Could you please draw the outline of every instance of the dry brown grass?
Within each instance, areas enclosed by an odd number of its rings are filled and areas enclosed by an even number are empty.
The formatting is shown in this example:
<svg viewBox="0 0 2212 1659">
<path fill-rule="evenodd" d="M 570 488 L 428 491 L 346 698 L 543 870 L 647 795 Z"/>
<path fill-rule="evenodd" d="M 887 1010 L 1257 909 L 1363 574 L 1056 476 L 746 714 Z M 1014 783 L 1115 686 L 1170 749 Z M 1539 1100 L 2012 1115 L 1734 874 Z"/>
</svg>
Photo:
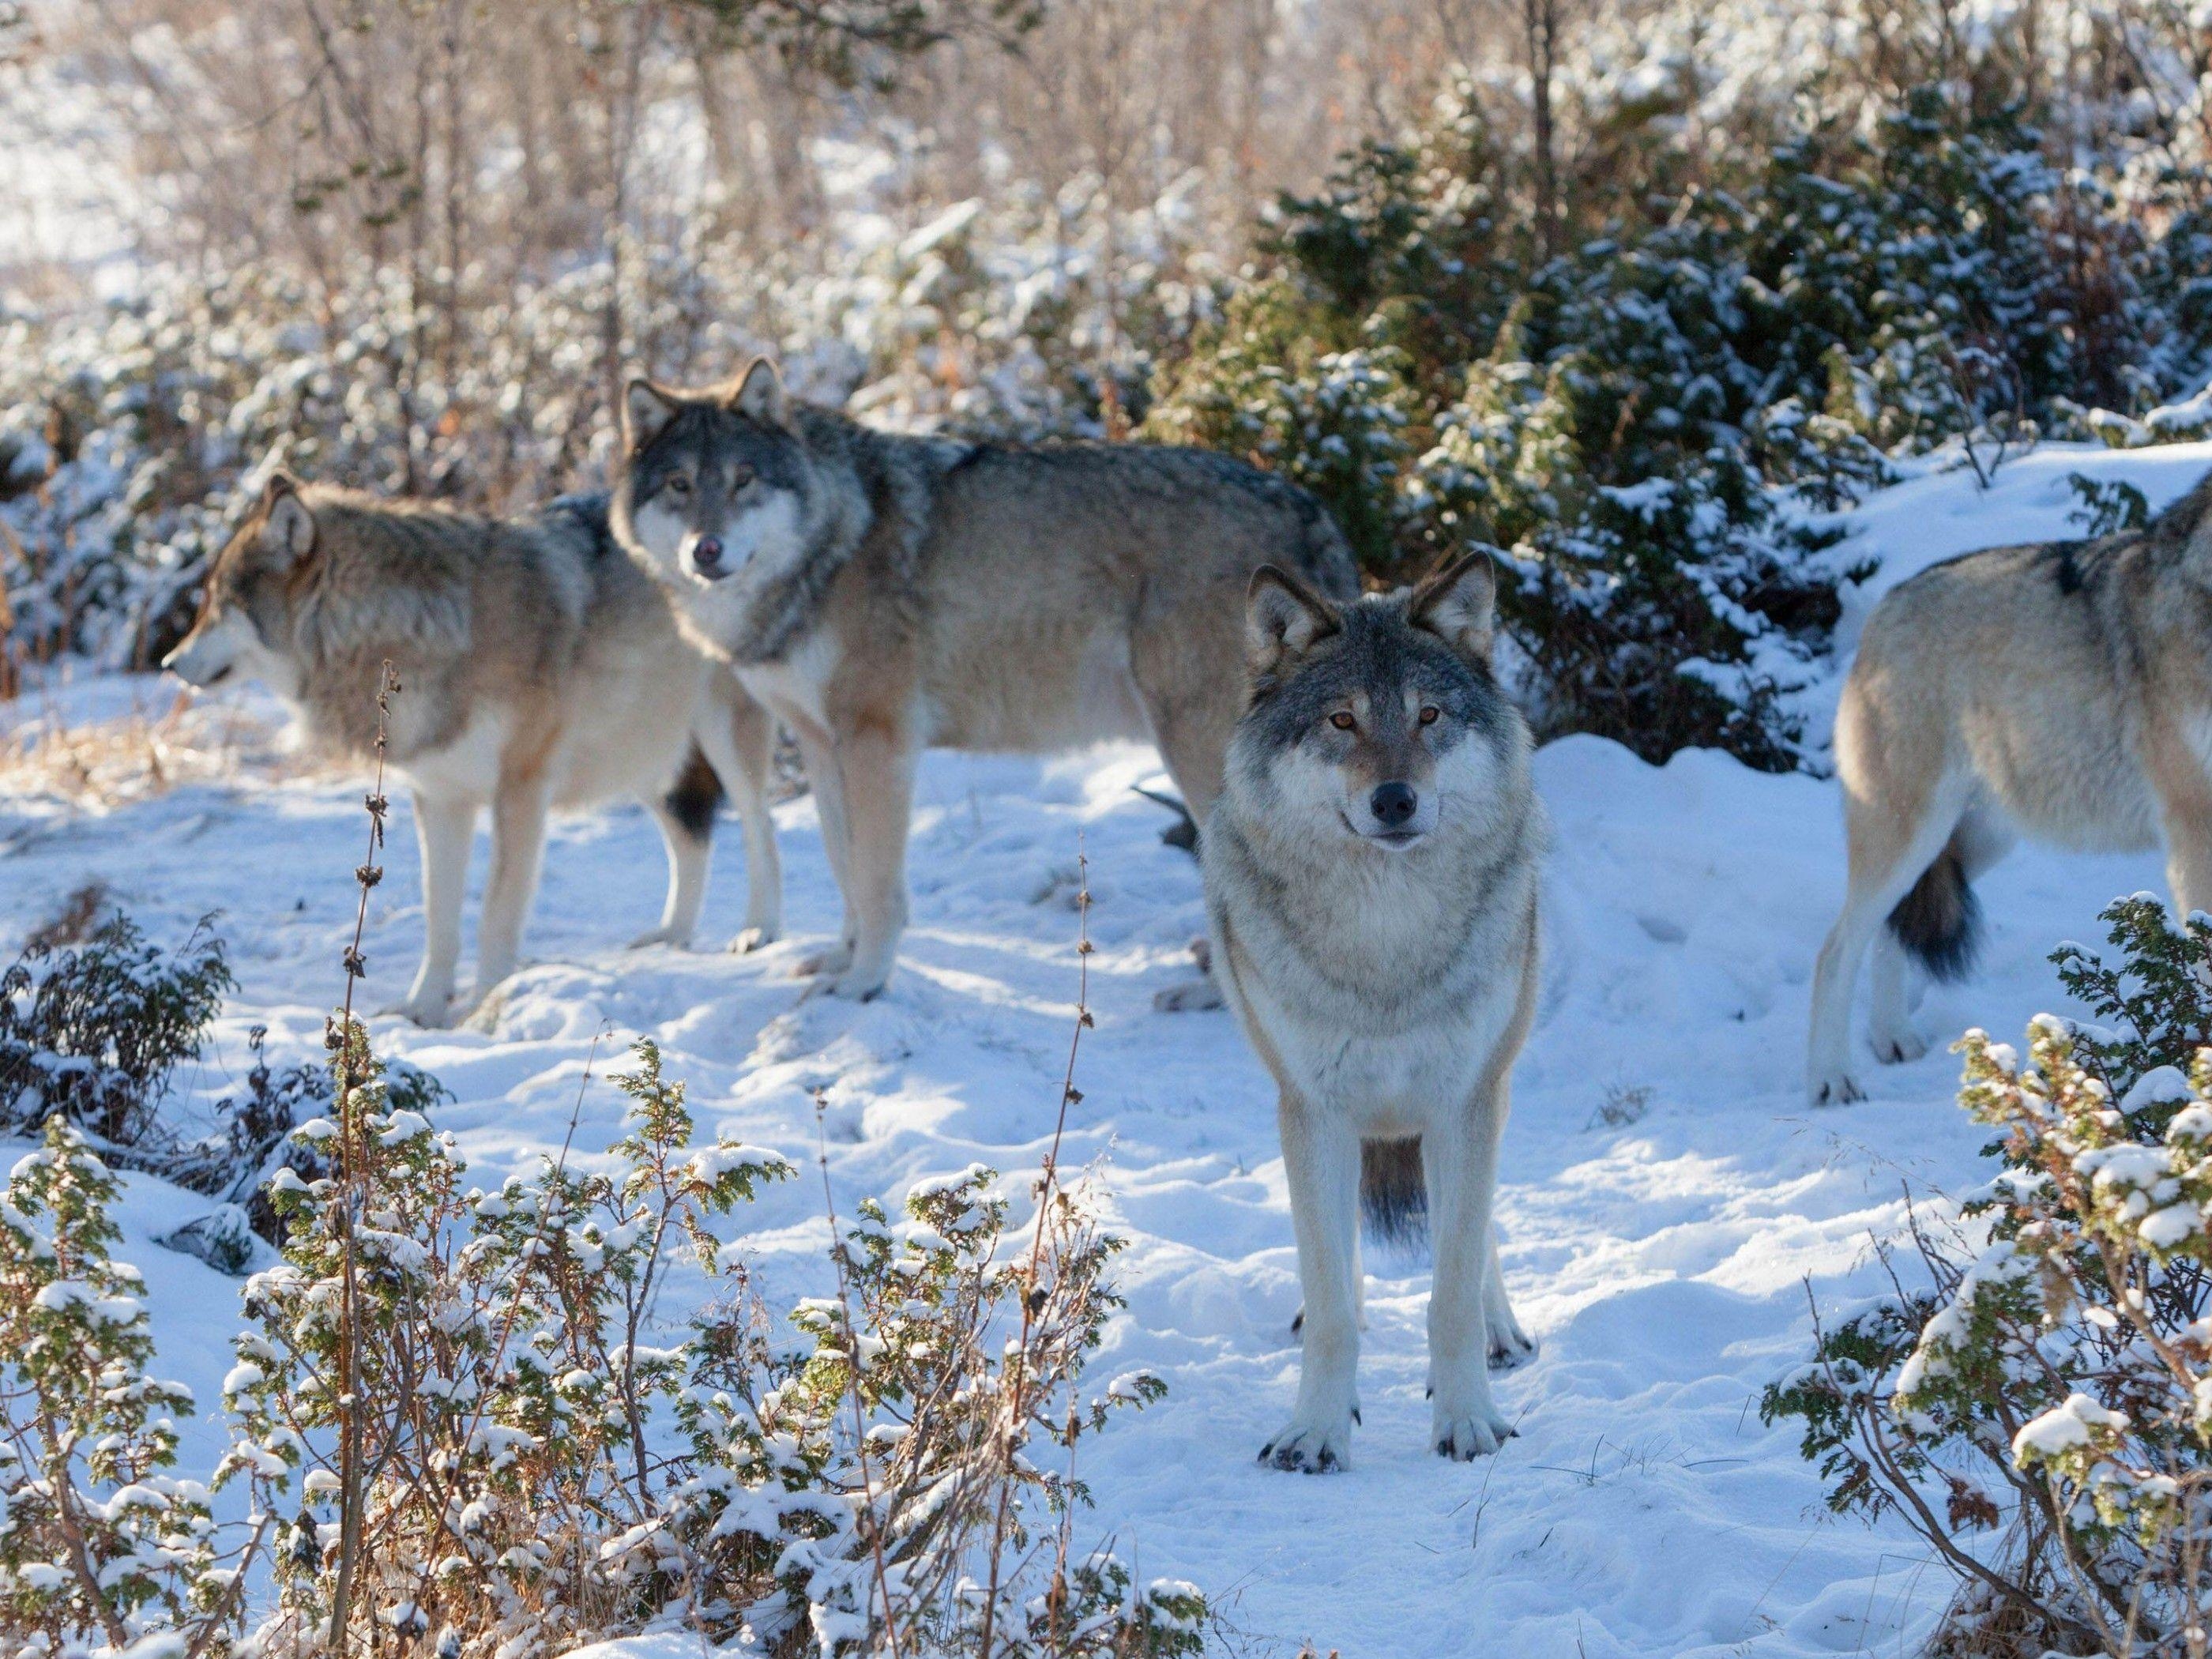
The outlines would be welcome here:
<svg viewBox="0 0 2212 1659">
<path fill-rule="evenodd" d="M 181 784 L 228 781 L 246 778 L 265 781 L 309 775 L 319 769 L 309 757 L 289 750 L 282 740 L 283 723 L 230 702 L 203 698 L 180 690 L 172 697 L 165 692 L 120 714 L 73 722 L 52 702 L 33 693 L 0 709 L 0 798 L 52 800 L 81 811 L 103 811 L 157 795 Z"/>
</svg>

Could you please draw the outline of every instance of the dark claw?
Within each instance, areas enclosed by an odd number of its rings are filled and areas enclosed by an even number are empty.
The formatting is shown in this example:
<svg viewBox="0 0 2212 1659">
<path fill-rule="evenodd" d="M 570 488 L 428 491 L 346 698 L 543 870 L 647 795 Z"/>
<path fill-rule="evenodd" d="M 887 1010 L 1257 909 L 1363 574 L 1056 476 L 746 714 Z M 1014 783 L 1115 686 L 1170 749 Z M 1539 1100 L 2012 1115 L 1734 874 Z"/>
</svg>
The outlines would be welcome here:
<svg viewBox="0 0 2212 1659">
<path fill-rule="evenodd" d="M 1334 1450 L 1324 1449 L 1317 1458 L 1308 1461 L 1287 1445 L 1279 1451 L 1276 1443 L 1271 1443 L 1259 1454 L 1258 1462 L 1282 1471 L 1312 1474 L 1334 1472 L 1340 1465 Z"/>
</svg>

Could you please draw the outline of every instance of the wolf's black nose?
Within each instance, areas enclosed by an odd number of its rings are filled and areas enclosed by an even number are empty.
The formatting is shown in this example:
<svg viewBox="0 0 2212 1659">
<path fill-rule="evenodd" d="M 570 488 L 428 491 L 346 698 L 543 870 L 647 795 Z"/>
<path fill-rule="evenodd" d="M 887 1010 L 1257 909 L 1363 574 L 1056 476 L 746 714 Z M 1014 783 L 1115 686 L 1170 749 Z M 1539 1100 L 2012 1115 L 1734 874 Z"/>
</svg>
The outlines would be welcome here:
<svg viewBox="0 0 2212 1659">
<path fill-rule="evenodd" d="M 702 574 L 712 575 L 719 570 L 722 562 L 723 546 L 717 537 L 702 537 L 696 541 L 693 549 L 693 561 L 697 570 Z"/>
<path fill-rule="evenodd" d="M 1395 827 L 1411 818 L 1417 808 L 1418 798 L 1412 787 L 1402 782 L 1392 781 L 1377 787 L 1370 797 L 1370 808 L 1376 821 L 1387 826 Z"/>
</svg>

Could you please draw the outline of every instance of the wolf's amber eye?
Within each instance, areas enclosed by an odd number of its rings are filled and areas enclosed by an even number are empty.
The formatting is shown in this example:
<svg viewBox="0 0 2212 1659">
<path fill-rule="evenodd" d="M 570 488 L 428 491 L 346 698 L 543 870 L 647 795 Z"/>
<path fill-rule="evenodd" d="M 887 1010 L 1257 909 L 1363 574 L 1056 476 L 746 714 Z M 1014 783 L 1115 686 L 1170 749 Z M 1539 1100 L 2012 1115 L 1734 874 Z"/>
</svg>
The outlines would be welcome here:
<svg viewBox="0 0 2212 1659">
<path fill-rule="evenodd" d="M 1440 716 L 1440 710 L 1437 707 L 1424 705 L 1419 711 L 1418 720 L 1420 725 L 1426 726 L 1433 724 Z"/>
<path fill-rule="evenodd" d="M 1330 723 L 1339 730 L 1349 731 L 1354 728 L 1356 723 L 1354 716 L 1348 711 L 1339 710 L 1330 716 Z"/>
<path fill-rule="evenodd" d="M 680 496 L 689 493 L 692 485 L 689 477 L 682 474 L 671 476 L 665 487 L 670 494 Z"/>
<path fill-rule="evenodd" d="M 754 480 L 756 475 L 754 470 L 749 466 L 741 465 L 733 468 L 731 479 L 731 487 L 733 491 L 741 491 L 749 486 Z"/>
</svg>

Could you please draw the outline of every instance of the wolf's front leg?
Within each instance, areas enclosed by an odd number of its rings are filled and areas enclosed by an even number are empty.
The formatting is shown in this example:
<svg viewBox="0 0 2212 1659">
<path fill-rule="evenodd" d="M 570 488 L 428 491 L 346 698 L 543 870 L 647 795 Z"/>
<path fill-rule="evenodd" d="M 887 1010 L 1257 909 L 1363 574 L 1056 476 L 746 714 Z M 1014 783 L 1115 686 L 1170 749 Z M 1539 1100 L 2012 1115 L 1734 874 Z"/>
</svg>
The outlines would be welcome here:
<svg viewBox="0 0 2212 1659">
<path fill-rule="evenodd" d="M 793 728 L 814 802 L 824 849 L 842 903 L 843 915 L 838 943 L 806 956 L 798 966 L 801 974 L 841 975 L 851 963 L 856 925 L 850 867 L 849 829 L 845 811 L 842 766 L 836 749 L 828 734 L 802 725 Z"/>
<path fill-rule="evenodd" d="M 749 951 L 775 942 L 781 932 L 782 886 L 778 850 L 769 799 L 772 779 L 775 726 L 769 712 L 730 679 L 719 682 L 698 721 L 695 737 L 739 813 L 745 848 L 748 902 L 743 927 L 730 945 L 732 951 Z"/>
<path fill-rule="evenodd" d="M 493 804 L 493 855 L 479 931 L 477 992 L 479 999 L 510 975 L 517 966 L 521 937 L 538 881 L 550 804 L 550 786 L 541 770 L 501 777 Z"/>
<path fill-rule="evenodd" d="M 426 928 L 424 951 L 411 988 L 404 1001 L 391 1011 L 426 1026 L 442 1026 L 448 1023 L 462 937 L 461 910 L 477 807 L 473 803 L 427 797 L 418 789 L 414 802 Z"/>
<path fill-rule="evenodd" d="M 836 994 L 857 1000 L 873 998 L 889 977 L 908 913 L 904 861 L 909 823 L 915 749 L 900 732 L 863 729 L 849 733 L 838 752 L 843 813 L 847 827 L 847 896 L 852 927 L 852 960 L 830 987 Z"/>
<path fill-rule="evenodd" d="M 1429 1204 L 1435 1267 L 1429 1318 L 1432 1409 L 1431 1443 L 1439 1454 L 1458 1462 L 1493 1452 L 1515 1431 L 1495 1407 L 1487 1371 L 1493 1323 L 1486 1317 L 1486 1286 L 1493 1261 L 1492 1211 L 1500 1139 L 1506 1112 L 1506 1090 L 1502 1081 L 1470 1103 L 1462 1121 L 1422 1135 L 1422 1158 Z M 1510 1308 L 1501 1310 L 1510 1326 Z"/>
<path fill-rule="evenodd" d="M 1304 1301 L 1301 1371 L 1297 1400 L 1291 1420 L 1261 1449 L 1259 1461 L 1281 1469 L 1321 1474 L 1349 1466 L 1349 1441 L 1354 1415 L 1358 1319 L 1357 1226 L 1360 1153 L 1358 1136 L 1341 1120 L 1317 1113 L 1285 1089 L 1279 1102 L 1279 1115 Z"/>
</svg>

